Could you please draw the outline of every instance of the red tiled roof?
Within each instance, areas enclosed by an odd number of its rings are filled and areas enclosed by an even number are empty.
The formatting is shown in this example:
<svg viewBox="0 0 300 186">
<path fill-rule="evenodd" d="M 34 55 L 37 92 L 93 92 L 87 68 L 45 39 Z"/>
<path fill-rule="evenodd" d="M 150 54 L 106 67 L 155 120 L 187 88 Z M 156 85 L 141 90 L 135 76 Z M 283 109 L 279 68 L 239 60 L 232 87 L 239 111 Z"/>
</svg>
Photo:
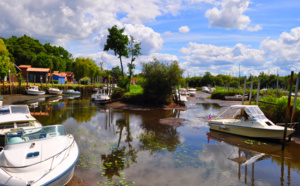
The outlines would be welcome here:
<svg viewBox="0 0 300 186">
<path fill-rule="evenodd" d="M 28 68 L 27 71 L 30 72 L 48 72 L 51 70 L 48 68 Z"/>
<path fill-rule="evenodd" d="M 31 68 L 31 65 L 20 65 L 19 68 Z"/>
<path fill-rule="evenodd" d="M 65 77 L 67 75 L 63 73 L 53 73 L 52 75 L 60 76 L 61 77 Z"/>
</svg>

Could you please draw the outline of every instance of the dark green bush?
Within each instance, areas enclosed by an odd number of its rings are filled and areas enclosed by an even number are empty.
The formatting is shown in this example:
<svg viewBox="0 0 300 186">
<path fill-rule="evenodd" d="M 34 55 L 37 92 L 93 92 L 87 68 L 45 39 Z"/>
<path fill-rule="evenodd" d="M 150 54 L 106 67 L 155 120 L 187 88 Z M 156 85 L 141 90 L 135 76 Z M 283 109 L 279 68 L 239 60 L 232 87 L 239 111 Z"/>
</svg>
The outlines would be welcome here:
<svg viewBox="0 0 300 186">
<path fill-rule="evenodd" d="M 54 84 L 58 84 L 59 82 L 59 80 L 53 80 L 53 81 Z"/>
<path fill-rule="evenodd" d="M 123 94 L 124 96 L 125 90 L 125 89 L 118 88 L 113 90 L 111 95 L 111 99 L 117 99 L 122 98 Z"/>
</svg>

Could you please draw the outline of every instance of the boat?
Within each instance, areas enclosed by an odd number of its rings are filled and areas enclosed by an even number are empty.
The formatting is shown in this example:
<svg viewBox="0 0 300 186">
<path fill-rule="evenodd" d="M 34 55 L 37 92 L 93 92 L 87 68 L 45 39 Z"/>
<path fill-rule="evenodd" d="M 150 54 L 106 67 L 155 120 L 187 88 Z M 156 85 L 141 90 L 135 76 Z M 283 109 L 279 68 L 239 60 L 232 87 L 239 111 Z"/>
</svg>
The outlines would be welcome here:
<svg viewBox="0 0 300 186">
<path fill-rule="evenodd" d="M 182 88 L 179 89 L 180 96 L 183 96 L 181 95 L 185 96 L 189 96 L 189 92 L 186 90 L 188 89 Z"/>
<path fill-rule="evenodd" d="M 284 127 L 276 125 L 271 121 L 267 118 L 257 105 L 233 105 L 228 108 L 215 119 L 209 119 L 212 117 L 209 117 L 208 124 L 211 130 L 214 130 L 232 134 L 249 137 L 254 138 L 277 139 L 282 139 L 284 134 Z M 286 135 L 288 136 L 294 132 L 295 130 L 291 128 L 287 128 L 287 132 Z"/>
<path fill-rule="evenodd" d="M 66 185 L 71 179 L 73 175 L 76 163 L 79 157 L 79 151 L 78 146 L 74 138 L 71 134 L 67 134 L 64 127 L 61 125 L 54 125 L 50 126 L 47 126 L 29 129 L 19 130 L 6 133 L 5 138 L 5 147 L 0 153 L 0 185 L 28 185 L 32 186 L 49 185 Z"/>
<path fill-rule="evenodd" d="M 48 90 L 49 94 L 53 94 L 57 95 L 58 94 L 62 94 L 63 91 L 57 88 L 49 88 Z"/>
<path fill-rule="evenodd" d="M 110 96 L 106 93 L 105 92 L 102 88 L 102 90 L 99 89 L 97 92 L 97 94 L 93 94 L 91 97 L 91 99 L 98 103 L 108 103 L 110 100 Z"/>
<path fill-rule="evenodd" d="M 38 86 L 29 86 L 26 91 L 28 95 L 44 95 L 45 93 L 45 91 L 42 91 L 38 89 Z"/>
<path fill-rule="evenodd" d="M 27 128 L 41 127 L 42 125 L 32 116 L 31 115 L 29 108 L 27 105 L 5 105 L 0 107 L 0 146 L 4 146 L 3 138 L 4 140 L 4 135 L 8 132 L 15 130 Z"/>
<path fill-rule="evenodd" d="M 3 102 L 3 96 L 0 95 L 0 106 L 2 106 Z"/>
<path fill-rule="evenodd" d="M 67 89 L 69 90 L 63 90 L 63 94 L 74 94 L 78 95 L 81 94 L 79 90 L 78 92 L 76 89 L 76 91 L 72 89 Z"/>
<path fill-rule="evenodd" d="M 178 99 L 179 103 L 180 104 L 186 105 L 185 104 L 187 101 L 187 96 L 186 95 L 178 94 L 178 90 L 176 90 L 175 94 L 175 98 L 174 98 L 176 101 L 176 96 L 179 100 Z"/>
<path fill-rule="evenodd" d="M 189 93 L 190 96 L 195 96 L 196 94 L 196 89 L 194 88 L 190 88 L 188 89 Z"/>
<path fill-rule="evenodd" d="M 210 93 L 210 92 L 209 88 L 204 86 L 203 88 L 202 86 L 202 92 Z"/>
<path fill-rule="evenodd" d="M 225 96 L 226 101 L 227 100 L 236 101 L 242 101 L 243 96 L 241 95 L 236 95 L 232 96 Z M 244 100 L 247 100 L 248 98 L 248 96 L 244 96 Z"/>
</svg>

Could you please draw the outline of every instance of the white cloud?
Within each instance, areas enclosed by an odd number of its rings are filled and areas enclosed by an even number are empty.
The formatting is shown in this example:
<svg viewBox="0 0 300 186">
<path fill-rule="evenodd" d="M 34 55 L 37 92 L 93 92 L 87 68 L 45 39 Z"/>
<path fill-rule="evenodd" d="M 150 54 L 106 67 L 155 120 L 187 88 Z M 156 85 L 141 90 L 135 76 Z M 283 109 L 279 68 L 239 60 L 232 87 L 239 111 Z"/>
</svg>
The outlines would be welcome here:
<svg viewBox="0 0 300 186">
<path fill-rule="evenodd" d="M 299 54 L 300 48 L 300 27 L 295 28 L 291 29 L 290 33 L 284 32 L 281 34 L 278 40 L 272 40 L 269 38 L 266 39 L 261 42 L 261 48 L 265 53 L 265 57 L 273 62 L 273 65 L 277 65 L 282 67 L 280 68 L 290 71 L 291 69 L 300 70 L 300 52 Z"/>
<path fill-rule="evenodd" d="M 62 41 L 67 42 L 73 40 L 80 41 L 96 34 L 103 34 L 107 28 L 116 25 L 121 26 L 124 24 L 140 24 L 146 21 L 153 20 L 158 16 L 169 13 L 174 14 L 180 9 L 181 0 L 166 2 L 159 0 L 147 0 L 149 1 L 131 0 L 128 1 L 118 0 L 105 1 L 101 0 L 84 0 L 62 1 L 58 0 L 46 1 L 35 3 L 30 0 L 24 0 L 20 1 L 16 0 L 4 0 L 0 2 L 0 12 L 1 20 L 0 24 L 1 34 L 2 37 L 10 37 L 13 35 L 20 36 L 25 34 L 41 41 L 44 42 L 58 43 L 63 45 Z M 120 19 L 119 15 L 124 15 Z M 154 47 L 159 48 L 159 46 Z"/>
<path fill-rule="evenodd" d="M 213 27 L 217 27 L 229 29 L 238 29 L 242 30 L 245 29 L 250 22 L 250 18 L 247 16 L 243 14 L 247 9 L 249 4 L 249 0 L 224 0 L 222 3 L 222 7 L 223 8 L 219 9 L 215 7 L 206 11 L 205 16 L 205 17 L 209 19 L 210 26 Z"/>
<path fill-rule="evenodd" d="M 254 26 L 256 27 L 248 27 L 247 30 L 252 32 L 261 30 L 263 28 L 259 25 Z"/>
<path fill-rule="evenodd" d="M 143 25 L 138 24 L 136 25 L 129 24 L 125 24 L 125 34 L 131 35 L 132 36 L 137 40 L 141 42 L 141 53 L 144 55 L 148 55 L 151 53 L 152 53 L 156 52 L 160 50 L 163 44 L 163 39 L 162 39 L 160 34 L 154 31 L 152 28 L 146 27 Z"/>
<path fill-rule="evenodd" d="M 179 28 L 179 32 L 184 33 L 186 33 L 190 31 L 189 27 L 187 26 L 182 26 Z"/>
</svg>

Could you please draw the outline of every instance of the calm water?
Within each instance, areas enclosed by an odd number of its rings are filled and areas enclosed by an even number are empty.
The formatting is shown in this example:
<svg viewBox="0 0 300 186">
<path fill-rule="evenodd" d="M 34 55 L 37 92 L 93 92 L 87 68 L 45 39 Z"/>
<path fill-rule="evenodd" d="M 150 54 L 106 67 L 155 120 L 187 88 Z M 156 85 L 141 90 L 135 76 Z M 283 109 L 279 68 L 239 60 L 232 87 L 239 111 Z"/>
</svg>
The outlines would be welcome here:
<svg viewBox="0 0 300 186">
<path fill-rule="evenodd" d="M 28 102 L 35 117 L 44 125 L 63 124 L 68 132 L 73 134 L 80 148 L 80 157 L 75 170 L 75 176 L 91 185 L 195 185 L 300 185 L 299 171 L 300 165 L 300 146 L 291 141 L 283 154 L 280 150 L 281 146 L 277 143 L 253 140 L 210 131 L 206 121 L 209 114 L 215 115 L 219 113 L 220 106 L 211 104 L 198 104 L 196 99 L 188 103 L 188 109 L 183 111 L 174 110 L 122 111 L 95 105 L 87 98 L 61 97 L 54 97 L 46 100 L 42 99 Z M 180 127 L 160 124 L 160 119 L 171 117 L 185 119 Z"/>
</svg>

